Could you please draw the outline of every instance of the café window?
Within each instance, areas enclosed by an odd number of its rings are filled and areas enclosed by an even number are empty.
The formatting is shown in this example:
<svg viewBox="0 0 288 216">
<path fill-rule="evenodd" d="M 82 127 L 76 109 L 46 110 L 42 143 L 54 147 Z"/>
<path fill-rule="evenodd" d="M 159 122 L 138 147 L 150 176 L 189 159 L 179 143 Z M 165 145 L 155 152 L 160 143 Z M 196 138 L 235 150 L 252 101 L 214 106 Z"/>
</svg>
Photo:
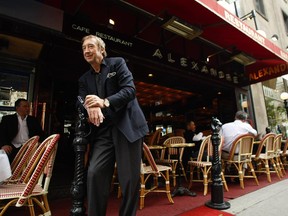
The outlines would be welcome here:
<svg viewBox="0 0 288 216">
<path fill-rule="evenodd" d="M 15 112 L 14 109 L 15 111 L 14 105 L 15 107 L 15 101 L 20 98 L 28 99 L 29 95 L 29 89 L 31 86 L 31 75 L 28 73 L 11 72 L 11 71 L 2 70 L 1 72 L 0 70 L 0 121 L 3 115 L 5 115 L 10 114 Z"/>
<path fill-rule="evenodd" d="M 264 1 L 262 0 L 254 0 L 256 9 L 256 11 L 262 15 L 262 16 L 266 17 L 266 14 L 264 5 Z"/>
</svg>

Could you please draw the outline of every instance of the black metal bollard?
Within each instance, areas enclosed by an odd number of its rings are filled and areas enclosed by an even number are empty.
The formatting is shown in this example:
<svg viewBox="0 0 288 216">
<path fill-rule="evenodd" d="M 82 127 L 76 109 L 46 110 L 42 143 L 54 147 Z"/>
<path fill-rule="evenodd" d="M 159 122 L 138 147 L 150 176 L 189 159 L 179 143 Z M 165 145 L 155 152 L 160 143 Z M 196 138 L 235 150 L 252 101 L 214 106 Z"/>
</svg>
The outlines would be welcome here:
<svg viewBox="0 0 288 216">
<path fill-rule="evenodd" d="M 211 201 L 208 201 L 205 205 L 211 208 L 217 209 L 221 210 L 230 208 L 230 203 L 224 201 L 223 185 L 221 177 L 221 162 L 219 156 L 219 148 L 220 140 L 219 132 L 221 128 L 222 124 L 218 119 L 213 117 L 212 120 L 211 126 L 212 132 L 212 141 L 213 149 L 212 170 L 212 175 L 211 196 Z"/>
<path fill-rule="evenodd" d="M 86 181 L 85 160 L 84 162 L 85 157 L 85 153 L 87 149 L 87 146 L 88 142 L 86 138 L 89 134 L 89 131 L 87 134 L 87 129 L 89 126 L 87 121 L 84 115 L 79 108 L 78 113 L 79 118 L 75 127 L 75 137 L 73 141 L 74 150 L 75 154 L 75 162 L 74 177 L 71 188 L 72 200 L 72 208 L 70 211 L 70 216 L 84 216 L 86 211 L 85 207 L 84 206 L 84 201 L 86 189 Z"/>
</svg>

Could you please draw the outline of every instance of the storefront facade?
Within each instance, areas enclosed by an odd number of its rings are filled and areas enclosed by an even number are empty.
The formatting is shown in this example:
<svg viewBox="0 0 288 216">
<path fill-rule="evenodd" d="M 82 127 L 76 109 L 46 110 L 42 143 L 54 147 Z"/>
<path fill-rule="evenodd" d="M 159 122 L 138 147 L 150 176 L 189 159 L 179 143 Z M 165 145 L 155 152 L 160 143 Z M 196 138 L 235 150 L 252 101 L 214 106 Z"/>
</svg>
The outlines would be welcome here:
<svg viewBox="0 0 288 216">
<path fill-rule="evenodd" d="M 1 11 L 1 56 L 3 60 L 1 64 L 1 86 L 2 100 L 1 108 L 4 114 L 13 110 L 13 103 L 17 97 L 25 97 L 33 103 L 34 115 L 41 116 L 43 103 L 47 103 L 45 129 L 49 135 L 55 132 L 68 133 L 77 113 L 74 106 L 77 94 L 77 80 L 88 68 L 81 54 L 81 38 L 88 34 L 95 34 L 103 39 L 107 45 L 107 50 L 110 56 L 121 56 L 125 58 L 134 76 L 140 103 L 144 111 L 151 131 L 161 126 L 168 131 L 184 127 L 187 120 L 195 120 L 201 129 L 209 130 L 211 117 L 216 115 L 223 123 L 233 120 L 235 111 L 241 109 L 249 112 L 252 124 L 262 133 L 269 124 L 265 108 L 264 95 L 258 96 L 263 87 L 256 84 L 251 84 L 287 73 L 287 53 L 240 20 L 234 13 L 222 6 L 219 2 L 210 0 L 180 1 L 177 8 L 171 0 L 165 5 L 160 1 L 154 4 L 134 1 L 87 1 L 82 5 L 74 1 L 62 5 L 57 1 L 33 1 L 24 3 L 16 0 L 5 4 Z M 187 23 L 191 23 L 200 31 L 191 39 L 186 39 L 162 28 L 167 15 L 179 17 Z M 246 63 L 240 59 L 236 60 L 236 54 L 244 53 L 244 60 L 253 60 L 253 63 Z M 16 3 L 22 4 L 22 14 L 12 7 Z M 115 25 L 107 23 L 109 18 L 115 19 Z M 275 69 L 271 73 L 271 66 Z"/>
</svg>

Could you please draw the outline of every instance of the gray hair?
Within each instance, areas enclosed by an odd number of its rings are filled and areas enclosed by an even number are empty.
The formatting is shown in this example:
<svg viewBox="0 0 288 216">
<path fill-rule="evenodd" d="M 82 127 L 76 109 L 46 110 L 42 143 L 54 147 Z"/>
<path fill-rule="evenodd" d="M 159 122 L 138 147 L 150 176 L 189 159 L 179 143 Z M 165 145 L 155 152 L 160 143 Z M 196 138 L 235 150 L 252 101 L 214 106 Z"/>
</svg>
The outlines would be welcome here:
<svg viewBox="0 0 288 216">
<path fill-rule="evenodd" d="M 104 47 L 106 47 L 105 43 L 101 38 L 94 35 L 86 35 L 88 36 L 84 36 L 82 39 L 82 44 L 83 44 L 85 40 L 92 38 L 95 39 L 96 43 L 96 45 L 99 47 L 97 48 L 103 49 L 103 57 L 106 57 L 107 55 L 106 48 Z"/>
<path fill-rule="evenodd" d="M 235 119 L 246 121 L 248 117 L 248 114 L 246 112 L 242 111 L 237 111 L 235 115 Z"/>
</svg>

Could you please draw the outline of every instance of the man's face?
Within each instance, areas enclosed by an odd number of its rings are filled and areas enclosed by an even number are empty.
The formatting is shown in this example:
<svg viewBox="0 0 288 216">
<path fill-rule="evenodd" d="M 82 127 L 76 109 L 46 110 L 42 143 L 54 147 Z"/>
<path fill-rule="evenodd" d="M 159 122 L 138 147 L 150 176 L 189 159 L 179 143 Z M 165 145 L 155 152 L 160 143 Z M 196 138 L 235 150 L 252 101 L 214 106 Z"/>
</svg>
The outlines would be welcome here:
<svg viewBox="0 0 288 216">
<path fill-rule="evenodd" d="M 194 122 L 190 122 L 187 126 L 187 129 L 191 131 L 195 131 L 196 127 L 195 123 Z"/>
<path fill-rule="evenodd" d="M 82 45 L 82 49 L 84 58 L 89 64 L 98 64 L 100 65 L 103 59 L 103 54 L 104 50 L 99 48 L 97 44 L 96 46 L 96 40 L 93 38 L 89 38 L 85 40 Z"/>
<path fill-rule="evenodd" d="M 24 116 L 28 115 L 30 110 L 29 103 L 26 101 L 21 101 L 19 107 L 16 108 L 16 110 L 19 115 L 24 117 Z"/>
</svg>

